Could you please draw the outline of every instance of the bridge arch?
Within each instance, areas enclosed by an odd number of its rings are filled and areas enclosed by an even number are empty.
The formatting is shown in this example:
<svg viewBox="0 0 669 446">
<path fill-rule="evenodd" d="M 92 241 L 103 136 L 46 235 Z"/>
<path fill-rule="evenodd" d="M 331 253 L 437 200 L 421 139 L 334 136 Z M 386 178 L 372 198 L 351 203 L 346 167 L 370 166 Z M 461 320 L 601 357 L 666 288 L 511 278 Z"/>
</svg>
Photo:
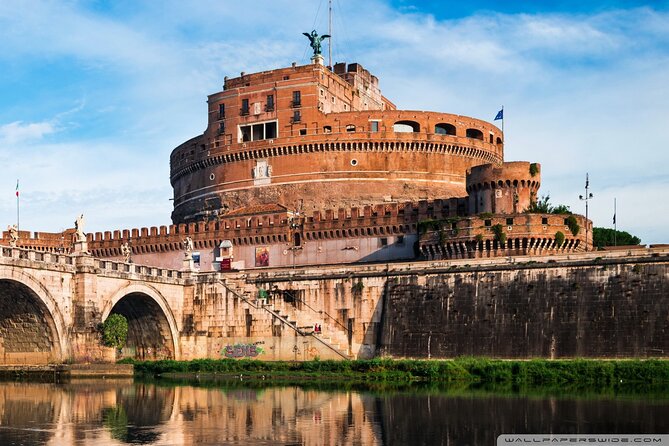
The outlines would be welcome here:
<svg viewBox="0 0 669 446">
<path fill-rule="evenodd" d="M 160 292 L 151 286 L 140 284 L 132 284 L 116 291 L 106 303 L 102 312 L 102 321 L 106 320 L 110 315 L 115 313 L 122 314 L 128 321 L 128 352 L 138 359 L 179 359 L 180 355 L 178 330 L 176 320 L 168 302 Z"/>
<path fill-rule="evenodd" d="M 0 364 L 34 364 L 57 363 L 62 362 L 69 353 L 65 324 L 61 311 L 55 298 L 39 280 L 24 271 L 13 268 L 0 272 L 0 337 L 2 341 L 0 348 Z"/>
</svg>

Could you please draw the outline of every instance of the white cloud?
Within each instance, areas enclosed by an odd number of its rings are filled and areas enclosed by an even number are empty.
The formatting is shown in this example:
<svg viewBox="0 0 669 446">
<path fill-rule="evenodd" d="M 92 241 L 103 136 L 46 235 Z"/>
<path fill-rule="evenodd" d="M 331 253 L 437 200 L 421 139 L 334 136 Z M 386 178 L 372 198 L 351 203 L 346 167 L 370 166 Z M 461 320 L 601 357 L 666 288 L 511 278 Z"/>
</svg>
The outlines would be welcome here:
<svg viewBox="0 0 669 446">
<path fill-rule="evenodd" d="M 56 130 L 52 122 L 24 123 L 20 121 L 16 121 L 11 123 L 5 124 L 0 126 L 0 144 L 7 145 L 13 145 L 19 143 L 30 143 L 34 141 L 42 139 L 44 136 L 55 132 Z"/>
<path fill-rule="evenodd" d="M 646 216 L 652 203 L 655 216 L 637 227 L 644 242 L 662 241 L 663 216 L 669 214 L 660 197 L 666 192 L 669 138 L 664 131 L 669 110 L 669 14 L 648 8 L 609 11 L 593 15 L 543 14 L 482 14 L 455 20 L 440 20 L 428 15 L 393 10 L 380 0 L 346 4 L 335 22 L 335 61 L 359 62 L 379 77 L 383 93 L 401 108 L 443 111 L 491 120 L 501 105 L 505 105 L 506 159 L 542 162 L 544 189 L 576 210 L 585 172 L 590 172 L 598 198 L 603 192 L 625 198 L 630 215 Z M 39 117 L 17 114 L 0 127 L 0 163 L 13 166 L 5 171 L 7 178 L 21 177 L 26 189 L 26 207 L 31 193 L 36 207 L 68 215 L 65 225 L 85 206 L 91 229 L 100 230 L 169 222 L 168 156 L 173 147 L 202 131 L 206 125 L 206 96 L 220 89 L 225 76 L 308 62 L 308 44 L 301 31 L 324 30 L 324 20 L 314 22 L 315 2 L 302 0 L 223 3 L 176 1 L 136 3 L 114 16 L 101 16 L 85 10 L 86 2 L 42 2 L 27 9 L 21 1 L 0 2 L 0 36 L 3 46 L 0 63 L 19 64 L 25 61 L 71 61 L 73 69 L 94 79 L 78 84 L 81 106 L 64 115 L 61 111 L 72 109 L 72 96 L 53 101 L 58 105 Z M 55 217 L 45 220 L 36 209 L 30 224 L 48 231 Z M 12 214 L 11 192 L 7 201 L 0 200 L 0 217 L 8 220 Z M 604 225 L 610 218 L 593 202 L 594 223 Z M 86 134 L 92 126 L 103 127 L 109 122 L 108 134 Z M 652 181 L 645 196 L 634 199 Z M 60 89 L 55 84 L 51 94 L 57 98 Z M 14 157 L 20 147 L 25 160 Z"/>
</svg>

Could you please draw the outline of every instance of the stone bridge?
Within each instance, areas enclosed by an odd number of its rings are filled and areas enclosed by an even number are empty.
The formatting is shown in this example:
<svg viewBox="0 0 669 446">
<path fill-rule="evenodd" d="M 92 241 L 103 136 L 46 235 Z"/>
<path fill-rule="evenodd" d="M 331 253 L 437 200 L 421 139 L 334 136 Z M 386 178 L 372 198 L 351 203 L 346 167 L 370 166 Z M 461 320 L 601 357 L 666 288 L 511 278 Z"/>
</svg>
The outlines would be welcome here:
<svg viewBox="0 0 669 446">
<path fill-rule="evenodd" d="M 179 271 L 95 258 L 82 252 L 67 255 L 0 246 L 0 365 L 105 362 L 128 356 L 140 359 L 248 358 L 286 360 L 369 358 L 380 354 L 397 357 L 449 357 L 468 355 L 516 358 L 545 357 L 640 357 L 669 355 L 669 246 L 563 256 L 501 258 L 379 264 L 340 265 L 291 269 L 261 269 L 229 273 L 197 272 L 189 259 Z M 128 345 L 120 352 L 102 345 L 99 325 L 113 313 L 124 315 L 129 323 Z"/>
<path fill-rule="evenodd" d="M 334 330 L 326 337 L 314 332 L 314 324 L 327 325 L 322 312 L 309 306 L 300 309 L 295 297 L 288 290 L 285 295 L 276 288 L 264 300 L 258 300 L 258 285 L 246 282 L 244 274 L 199 273 L 194 269 L 192 260 L 184 260 L 184 270 L 173 270 L 95 258 L 82 251 L 71 255 L 0 246 L 0 365 L 30 364 L 108 362 L 124 357 L 147 359 L 242 358 L 275 359 L 349 358 L 352 353 L 345 337 Z M 128 345 L 118 352 L 101 344 L 100 324 L 114 313 L 123 315 L 128 321 Z"/>
</svg>

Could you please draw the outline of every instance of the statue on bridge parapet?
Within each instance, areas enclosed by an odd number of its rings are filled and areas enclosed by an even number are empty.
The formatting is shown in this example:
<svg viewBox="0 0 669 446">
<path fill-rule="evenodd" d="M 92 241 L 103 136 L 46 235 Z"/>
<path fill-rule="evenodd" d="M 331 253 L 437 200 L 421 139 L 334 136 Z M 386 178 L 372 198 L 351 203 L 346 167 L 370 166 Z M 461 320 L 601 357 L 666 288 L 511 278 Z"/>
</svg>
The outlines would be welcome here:
<svg viewBox="0 0 669 446">
<path fill-rule="evenodd" d="M 126 263 L 130 263 L 131 261 L 131 255 L 132 251 L 130 247 L 129 248 L 129 244 L 127 241 L 121 245 L 121 254 L 123 255 L 125 264 Z"/>
<path fill-rule="evenodd" d="M 186 258 L 188 259 L 192 258 L 192 252 L 194 248 L 192 237 L 188 236 L 183 241 L 184 251 L 186 252 L 184 253 Z"/>
<path fill-rule="evenodd" d="M 85 242 L 86 240 L 86 236 L 83 230 L 85 222 L 83 213 L 80 216 L 76 218 L 75 223 L 75 229 L 76 241 L 79 242 Z"/>
<path fill-rule="evenodd" d="M 9 241 L 10 248 L 11 247 L 16 247 L 19 237 L 18 229 L 16 225 L 15 224 L 13 225 L 8 225 Z"/>
</svg>

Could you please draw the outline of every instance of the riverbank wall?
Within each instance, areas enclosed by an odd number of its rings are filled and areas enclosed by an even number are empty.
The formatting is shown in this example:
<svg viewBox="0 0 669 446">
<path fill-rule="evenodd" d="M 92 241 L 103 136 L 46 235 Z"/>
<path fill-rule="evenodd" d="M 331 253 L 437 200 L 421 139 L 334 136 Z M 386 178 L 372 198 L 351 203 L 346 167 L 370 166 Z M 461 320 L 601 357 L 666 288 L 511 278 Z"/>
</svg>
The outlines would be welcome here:
<svg viewBox="0 0 669 446">
<path fill-rule="evenodd" d="M 607 254 L 593 253 L 576 256 L 480 261 L 469 263 L 465 261 L 392 264 L 276 271 L 245 276 L 245 283 L 272 290 L 275 296 L 292 295 L 296 301 L 278 303 L 284 307 L 297 306 L 313 308 L 331 335 L 335 331 L 353 358 L 384 356 L 399 358 L 451 358 L 461 356 L 478 356 L 515 359 L 544 358 L 640 358 L 669 356 L 669 253 L 662 250 L 638 250 Z"/>
</svg>

